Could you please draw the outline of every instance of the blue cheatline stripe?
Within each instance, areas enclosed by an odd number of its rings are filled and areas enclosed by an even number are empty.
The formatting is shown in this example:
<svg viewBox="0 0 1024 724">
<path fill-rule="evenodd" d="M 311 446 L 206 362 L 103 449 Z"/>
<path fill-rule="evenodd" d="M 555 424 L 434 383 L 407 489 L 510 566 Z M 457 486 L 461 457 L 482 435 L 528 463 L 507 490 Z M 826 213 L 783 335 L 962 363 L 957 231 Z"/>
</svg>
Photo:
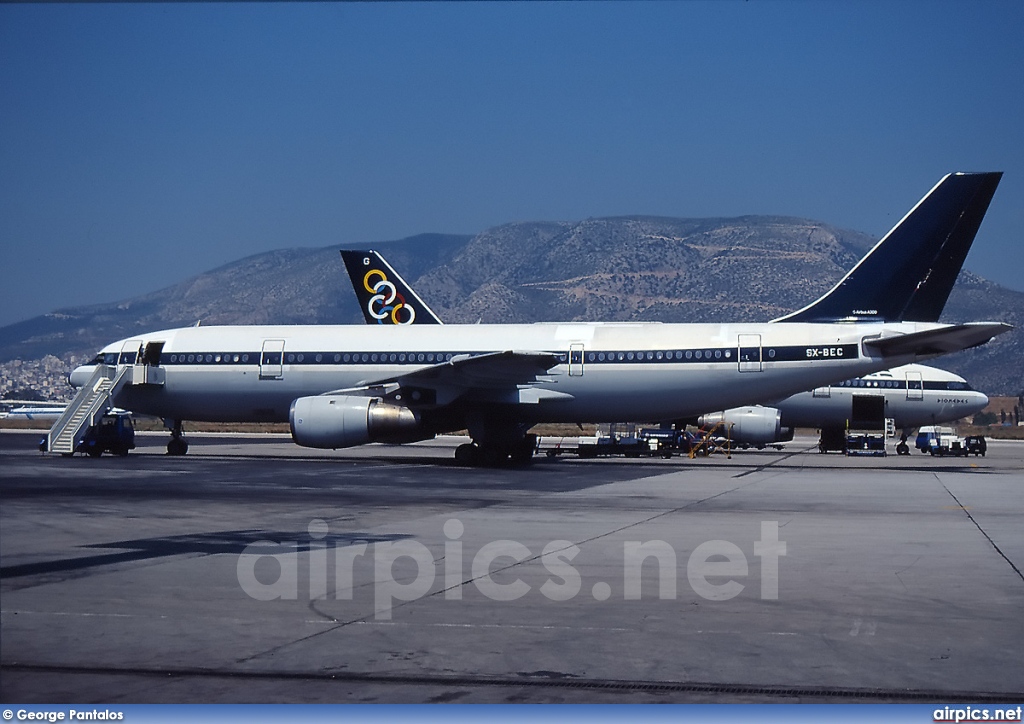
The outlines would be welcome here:
<svg viewBox="0 0 1024 724">
<path fill-rule="evenodd" d="M 738 356 L 745 362 L 832 361 L 859 358 L 859 347 L 855 344 L 834 346 L 783 346 L 756 348 L 715 347 L 663 350 L 586 350 L 584 363 L 590 365 L 613 364 L 737 364 Z M 163 352 L 160 365 L 245 365 L 264 364 L 310 365 L 433 364 L 446 361 L 461 355 L 475 356 L 492 353 L 483 351 L 428 352 L 372 351 L 344 352 L 327 351 L 246 352 Z M 568 355 L 563 351 L 548 352 L 557 356 L 562 364 L 568 362 Z"/>
</svg>

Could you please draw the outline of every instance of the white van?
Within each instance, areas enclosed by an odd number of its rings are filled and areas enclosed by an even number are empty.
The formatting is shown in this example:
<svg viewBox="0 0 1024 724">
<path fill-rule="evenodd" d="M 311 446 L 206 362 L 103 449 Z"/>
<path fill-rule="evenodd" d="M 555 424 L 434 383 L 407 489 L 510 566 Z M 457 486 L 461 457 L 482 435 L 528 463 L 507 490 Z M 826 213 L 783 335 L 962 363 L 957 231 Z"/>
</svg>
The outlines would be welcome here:
<svg viewBox="0 0 1024 724">
<path fill-rule="evenodd" d="M 949 454 L 967 456 L 967 450 L 964 440 L 957 435 L 953 428 L 938 426 L 923 426 L 919 430 L 915 445 L 922 452 L 940 456 Z"/>
</svg>

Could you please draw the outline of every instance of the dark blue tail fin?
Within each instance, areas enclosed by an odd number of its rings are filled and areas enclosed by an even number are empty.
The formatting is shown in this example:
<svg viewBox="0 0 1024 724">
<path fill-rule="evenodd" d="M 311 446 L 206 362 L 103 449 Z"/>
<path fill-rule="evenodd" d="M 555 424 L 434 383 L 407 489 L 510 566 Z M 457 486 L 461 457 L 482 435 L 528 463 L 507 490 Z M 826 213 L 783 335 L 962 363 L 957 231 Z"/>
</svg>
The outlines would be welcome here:
<svg viewBox="0 0 1024 724">
<path fill-rule="evenodd" d="M 937 322 L 1001 178 L 1002 172 L 985 173 L 959 173 L 947 175 L 829 292 L 809 306 L 773 321 L 780 322 L 895 321 Z"/>
<path fill-rule="evenodd" d="M 376 251 L 348 251 L 342 250 L 341 254 L 367 324 L 394 324 L 398 325 L 419 324 L 441 324 L 440 320 L 386 261 Z"/>
</svg>

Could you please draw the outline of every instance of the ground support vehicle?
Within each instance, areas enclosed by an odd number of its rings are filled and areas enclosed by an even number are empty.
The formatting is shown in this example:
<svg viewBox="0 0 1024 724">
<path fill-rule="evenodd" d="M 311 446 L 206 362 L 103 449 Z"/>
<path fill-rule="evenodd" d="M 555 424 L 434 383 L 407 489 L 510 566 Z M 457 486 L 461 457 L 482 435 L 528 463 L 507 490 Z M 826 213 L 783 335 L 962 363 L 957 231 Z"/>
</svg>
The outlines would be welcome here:
<svg viewBox="0 0 1024 724">
<path fill-rule="evenodd" d="M 135 449 L 135 432 L 130 411 L 111 411 L 103 416 L 96 425 L 89 428 L 79 443 L 75 446 L 74 451 L 87 454 L 92 457 L 99 457 L 105 452 L 120 456 L 127 456 L 130 450 Z M 43 438 L 39 446 L 41 451 L 47 451 L 47 439 Z M 71 456 L 74 452 L 66 452 L 65 456 Z"/>
<path fill-rule="evenodd" d="M 845 452 L 847 456 L 860 455 L 887 456 L 885 435 L 863 431 L 849 431 L 846 437 L 846 447 Z"/>
<path fill-rule="evenodd" d="M 575 454 L 587 458 L 618 455 L 632 458 L 658 456 L 668 459 L 677 454 L 687 454 L 698 442 L 698 437 L 684 429 L 672 428 L 642 428 L 637 430 L 636 425 L 629 423 L 615 423 L 599 426 L 597 435 L 578 437 L 547 437 L 540 440 L 539 451 L 552 458 L 564 454 Z"/>
<path fill-rule="evenodd" d="M 933 447 L 939 447 L 941 444 L 941 437 L 946 436 L 950 438 L 955 437 L 954 431 L 951 427 L 933 426 L 922 426 L 919 430 L 915 442 L 915 447 L 925 454 L 930 453 Z"/>
<path fill-rule="evenodd" d="M 982 436 L 969 436 L 965 438 L 965 445 L 969 454 L 985 456 L 987 451 L 987 444 L 986 439 Z"/>
<path fill-rule="evenodd" d="M 964 440 L 954 434 L 950 435 L 943 434 L 938 437 L 937 443 L 932 445 L 930 449 L 930 454 L 934 456 L 944 456 L 949 455 L 966 457 L 969 453 L 968 448 Z"/>
<path fill-rule="evenodd" d="M 878 395 L 855 395 L 852 399 L 852 408 L 851 417 L 847 422 L 845 449 L 846 455 L 862 455 L 887 456 L 886 446 L 890 429 L 893 427 L 885 417 L 885 397 Z"/>
<path fill-rule="evenodd" d="M 590 458 L 620 455 L 631 458 L 660 454 L 658 440 L 641 438 L 638 434 L 635 425 L 627 423 L 612 423 L 600 426 L 595 436 L 567 437 L 558 438 L 552 437 L 540 438 L 539 451 L 550 457 L 556 457 L 563 454 L 575 454 L 582 458 Z"/>
</svg>

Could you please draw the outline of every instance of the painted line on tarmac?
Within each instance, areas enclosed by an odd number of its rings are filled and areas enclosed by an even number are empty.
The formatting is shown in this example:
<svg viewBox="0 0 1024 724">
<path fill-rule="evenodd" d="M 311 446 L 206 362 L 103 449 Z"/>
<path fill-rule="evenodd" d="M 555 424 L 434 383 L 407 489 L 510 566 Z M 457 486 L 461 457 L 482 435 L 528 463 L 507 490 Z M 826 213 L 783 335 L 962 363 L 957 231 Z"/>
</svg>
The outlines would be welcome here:
<svg viewBox="0 0 1024 724">
<path fill-rule="evenodd" d="M 1002 550 L 982 527 L 971 513 L 949 489 L 937 474 L 935 476 L 938 481 L 950 496 L 956 503 L 958 508 L 963 511 L 969 520 L 988 541 L 994 549 L 1007 563 L 1022 581 L 1024 581 L 1024 574 Z"/>
<path fill-rule="evenodd" d="M 812 446 L 807 448 L 788 453 L 782 456 L 777 459 L 733 476 L 735 478 L 740 478 L 755 473 L 760 472 L 766 469 L 789 459 L 795 456 L 811 451 L 816 446 Z"/>
</svg>

